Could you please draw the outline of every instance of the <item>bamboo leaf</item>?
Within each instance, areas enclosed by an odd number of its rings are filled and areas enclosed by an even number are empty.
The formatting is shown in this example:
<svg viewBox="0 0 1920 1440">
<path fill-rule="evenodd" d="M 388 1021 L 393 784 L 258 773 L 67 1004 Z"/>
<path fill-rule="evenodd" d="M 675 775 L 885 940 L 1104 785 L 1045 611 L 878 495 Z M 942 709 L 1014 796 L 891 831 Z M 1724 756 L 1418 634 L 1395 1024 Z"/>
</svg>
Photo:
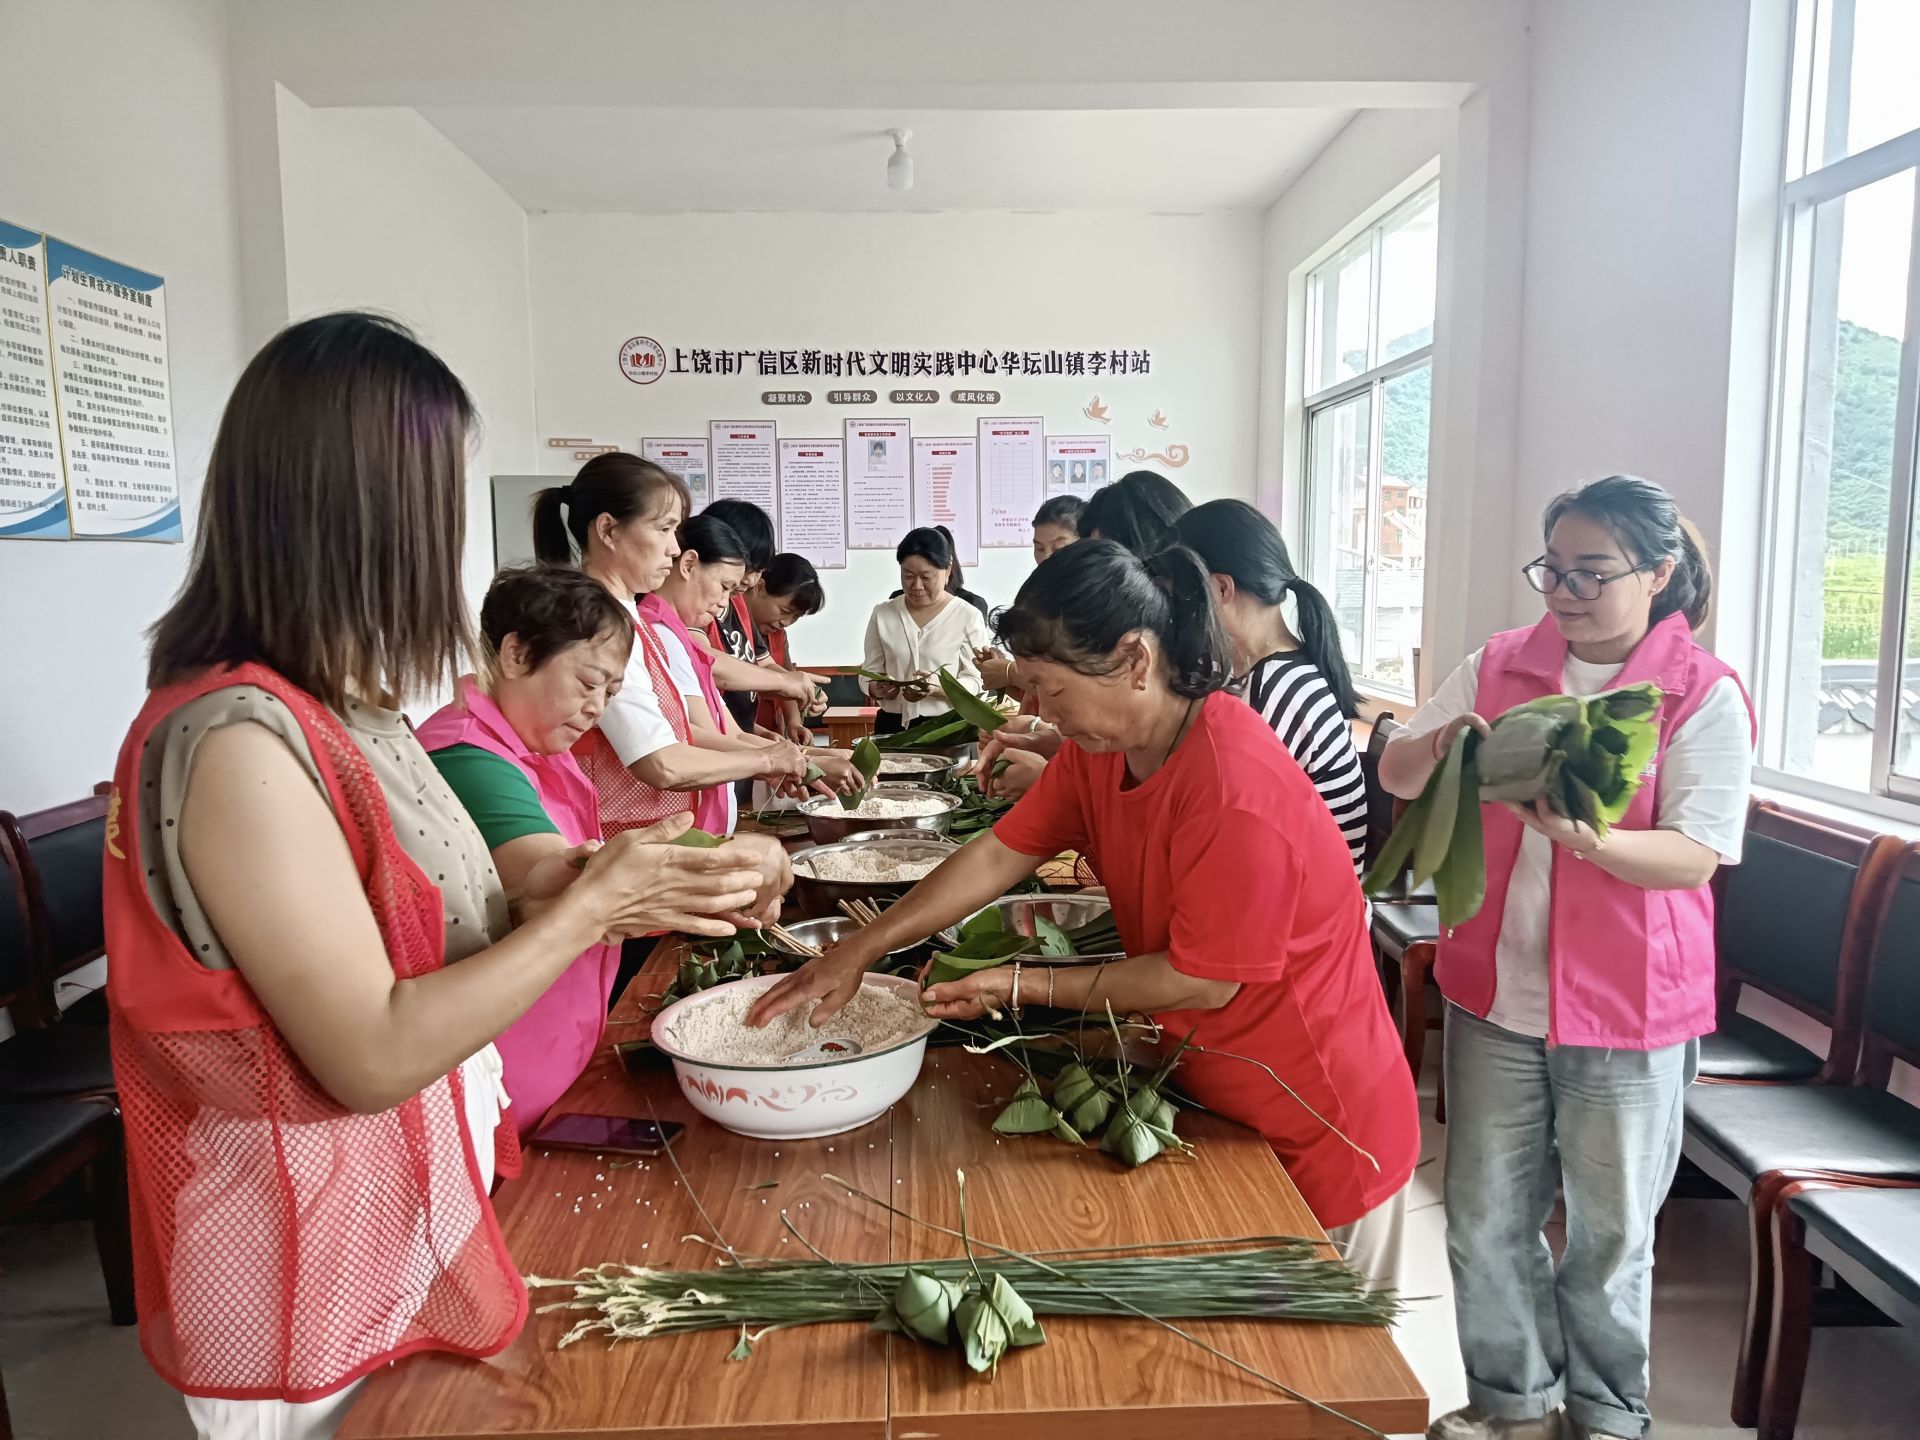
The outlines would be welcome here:
<svg viewBox="0 0 1920 1440">
<path fill-rule="evenodd" d="M 918 1267 L 908 1267 L 893 1295 L 890 1309 L 905 1332 L 930 1343 L 943 1344 L 947 1342 L 955 1311 L 962 1298 L 963 1288 L 959 1283 L 939 1278 Z"/>
<path fill-rule="evenodd" d="M 1481 807 L 1477 801 L 1478 781 L 1470 760 L 1462 783 L 1467 793 L 1460 805 L 1446 858 L 1434 879 L 1438 918 L 1443 928 L 1449 929 L 1464 923 L 1478 913 L 1484 899 L 1486 874 Z"/>
<path fill-rule="evenodd" d="M 1069 957 L 1075 954 L 1073 943 L 1061 928 L 1049 921 L 1035 917 L 1035 937 L 1039 943 L 1039 953 L 1045 956 Z"/>
<path fill-rule="evenodd" d="M 726 843 L 726 838 L 698 829 L 690 829 L 668 843 L 678 846 L 705 849 L 716 848 Z"/>
<path fill-rule="evenodd" d="M 973 725 L 981 734 L 992 733 L 1005 724 L 1006 717 L 996 708 L 970 690 L 949 672 L 948 668 L 942 667 L 939 672 L 940 685 L 954 711 Z"/>
<path fill-rule="evenodd" d="M 1433 807 L 1433 797 L 1439 781 L 1437 769 L 1427 785 L 1397 821 L 1363 880 L 1363 890 L 1369 895 L 1376 895 L 1394 883 L 1405 868 L 1421 836 Z"/>
<path fill-rule="evenodd" d="M 1029 1078 L 1024 1080 L 1010 1101 L 993 1123 L 993 1130 L 1004 1135 L 1025 1135 L 1046 1133 L 1053 1130 L 1062 1118 L 1041 1093 L 1034 1081 Z"/>
<path fill-rule="evenodd" d="M 1414 854 L 1412 876 L 1416 884 L 1423 883 L 1432 877 L 1446 856 L 1462 798 L 1461 780 L 1467 749 L 1467 734 L 1463 731 L 1450 747 L 1440 772 L 1431 810 L 1424 823 Z"/>
<path fill-rule="evenodd" d="M 862 778 L 861 787 L 854 791 L 839 796 L 843 809 L 856 809 L 863 802 L 864 792 L 871 784 L 882 763 L 882 754 L 871 737 L 860 739 L 851 752 L 851 762 Z"/>
</svg>

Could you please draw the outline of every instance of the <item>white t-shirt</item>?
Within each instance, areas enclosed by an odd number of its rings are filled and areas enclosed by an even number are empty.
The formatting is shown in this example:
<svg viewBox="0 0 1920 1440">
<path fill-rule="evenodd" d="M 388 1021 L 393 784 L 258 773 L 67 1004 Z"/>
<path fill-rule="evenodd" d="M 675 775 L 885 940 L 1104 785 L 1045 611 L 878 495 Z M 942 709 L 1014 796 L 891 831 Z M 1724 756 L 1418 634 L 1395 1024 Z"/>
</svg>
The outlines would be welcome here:
<svg viewBox="0 0 1920 1440">
<path fill-rule="evenodd" d="M 705 696 L 700 687 L 691 657 L 679 637 L 668 626 L 655 622 L 653 628 L 663 647 L 667 658 L 670 677 L 688 702 L 698 699 L 705 703 Z M 732 835 L 737 827 L 737 799 L 734 786 L 731 782 L 722 784 L 726 803 L 726 835 Z M 724 716 L 714 716 L 711 720 L 716 727 L 724 723 Z"/>
<path fill-rule="evenodd" d="M 903 597 L 892 598 L 875 607 L 865 637 L 863 669 L 900 679 L 909 679 L 919 673 L 935 674 L 944 666 L 968 689 L 978 694 L 983 685 L 974 654 L 992 643 L 986 622 L 974 605 L 950 595 L 945 605 L 922 626 L 915 622 Z M 907 725 L 949 711 L 950 705 L 937 683 L 925 700 L 909 701 L 899 698 L 874 701 L 877 706 L 898 714 Z"/>
<path fill-rule="evenodd" d="M 1728 676 L 1715 682 L 1694 713 L 1670 737 L 1655 775 L 1657 828 L 1674 830 L 1715 851 L 1725 865 L 1739 863 L 1747 814 L 1752 760 L 1752 730 L 1747 707 L 1736 682 Z M 1550 919 L 1552 842 L 1526 828 L 1509 883 L 1496 950 L 1496 990 L 1489 1021 L 1515 1033 L 1544 1038 L 1549 1030 L 1548 924 Z M 1407 724 L 1410 736 L 1428 735 L 1474 709 L 1483 650 L 1464 661 Z M 1610 688 L 1623 667 L 1586 663 L 1568 655 L 1563 674 L 1563 693 L 1587 697 Z"/>
<path fill-rule="evenodd" d="M 643 650 L 637 637 L 626 665 L 621 689 L 608 704 L 598 724 L 623 765 L 630 766 L 639 760 L 679 742 L 661 709 L 646 664 Z M 631 600 L 623 600 L 622 604 L 638 625 L 637 607 Z"/>
</svg>

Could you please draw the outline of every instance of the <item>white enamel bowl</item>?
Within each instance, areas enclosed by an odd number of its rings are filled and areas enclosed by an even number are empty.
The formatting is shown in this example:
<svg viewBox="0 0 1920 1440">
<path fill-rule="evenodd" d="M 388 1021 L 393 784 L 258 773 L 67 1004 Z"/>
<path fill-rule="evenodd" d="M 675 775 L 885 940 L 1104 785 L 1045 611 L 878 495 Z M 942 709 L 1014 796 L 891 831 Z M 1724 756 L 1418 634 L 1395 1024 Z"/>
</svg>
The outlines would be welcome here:
<svg viewBox="0 0 1920 1440">
<path fill-rule="evenodd" d="M 675 1021 L 689 1009 L 732 992 L 757 994 L 777 984 L 781 976 L 761 976 L 729 982 L 686 997 L 665 1008 L 653 1021 L 651 1036 L 655 1046 L 670 1057 L 678 1085 L 699 1114 L 736 1133 L 754 1138 L 781 1140 L 828 1136 L 855 1129 L 880 1117 L 911 1088 L 923 1066 L 927 1039 L 937 1023 L 930 1018 L 912 1034 L 888 1048 L 805 1065 L 750 1065 L 711 1061 L 690 1055 L 674 1040 Z M 891 986 L 918 1002 L 919 988 L 911 977 L 868 975 L 864 983 Z M 830 1038 L 833 1027 L 830 1023 L 821 1034 Z"/>
</svg>

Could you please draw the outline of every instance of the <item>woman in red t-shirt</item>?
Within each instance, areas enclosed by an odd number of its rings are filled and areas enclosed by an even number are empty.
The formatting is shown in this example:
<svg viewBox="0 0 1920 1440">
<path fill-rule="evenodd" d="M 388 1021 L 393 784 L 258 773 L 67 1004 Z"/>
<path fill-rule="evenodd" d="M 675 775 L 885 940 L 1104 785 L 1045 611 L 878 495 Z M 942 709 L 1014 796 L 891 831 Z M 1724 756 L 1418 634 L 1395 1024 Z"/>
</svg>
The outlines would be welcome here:
<svg viewBox="0 0 1920 1440">
<path fill-rule="evenodd" d="M 1203 564 L 1183 547 L 1143 560 L 1112 541 L 1085 541 L 1040 566 L 998 621 L 999 636 L 1020 662 L 1022 680 L 1067 742 L 1033 788 L 997 826 L 937 869 L 883 917 L 769 991 L 750 1019 L 756 1024 L 819 997 L 818 1019 L 844 1005 L 870 964 L 984 907 L 1064 849 L 1087 854 L 1105 880 L 1128 959 L 1098 968 L 989 969 L 927 991 L 930 1013 L 955 1020 L 1034 1002 L 1069 1009 L 1152 1014 L 1172 1043 L 1190 1035 L 1195 1043 L 1177 1070 L 1178 1085 L 1207 1107 L 1266 1135 L 1318 1219 L 1378 1284 L 1394 1283 L 1407 1187 L 1420 1147 L 1415 1094 L 1371 959 L 1363 903 L 1345 842 L 1317 790 L 1266 723 L 1224 689 L 1232 670 Z"/>
</svg>

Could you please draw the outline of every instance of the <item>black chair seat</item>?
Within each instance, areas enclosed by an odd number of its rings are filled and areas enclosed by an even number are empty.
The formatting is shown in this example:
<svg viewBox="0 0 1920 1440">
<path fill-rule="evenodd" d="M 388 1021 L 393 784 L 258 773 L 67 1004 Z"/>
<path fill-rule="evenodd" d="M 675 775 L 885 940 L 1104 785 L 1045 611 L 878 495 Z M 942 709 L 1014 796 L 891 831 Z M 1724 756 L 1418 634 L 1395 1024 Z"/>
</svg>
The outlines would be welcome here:
<svg viewBox="0 0 1920 1440">
<path fill-rule="evenodd" d="M 1706 1078 L 1755 1081 L 1785 1082 L 1809 1080 L 1816 1076 L 1824 1064 L 1821 1057 L 1751 1017 L 1735 1013 L 1727 1018 L 1713 1034 L 1703 1037 L 1700 1045 L 1699 1074 Z"/>
<path fill-rule="evenodd" d="M 1849 1086 L 1749 1086 L 1711 1085 L 1691 1087 L 1687 1096 L 1683 1153 L 1713 1178 L 1744 1197 L 1759 1176 L 1777 1170 L 1825 1170 L 1882 1178 L 1920 1178 L 1920 1110 L 1879 1089 Z"/>
<path fill-rule="evenodd" d="M 1437 896 L 1431 879 L 1418 885 L 1411 884 L 1410 872 L 1404 871 L 1373 897 L 1376 903 L 1404 903 L 1437 904 Z"/>
<path fill-rule="evenodd" d="M 39 1101 L 22 1103 L 0 1103 L 0 1186 L 11 1185 L 49 1166 L 62 1151 L 84 1138 L 92 1127 L 110 1121 L 114 1112 L 103 1104 Z"/>
<path fill-rule="evenodd" d="M 1839 1270 L 1843 1278 L 1906 1325 L 1920 1325 L 1920 1189 L 1822 1189 L 1802 1192 L 1789 1199 L 1789 1208 L 1805 1222 L 1807 1249 Z"/>
<path fill-rule="evenodd" d="M 61 1025 L 44 1029 L 24 1031 L 0 1043 L 0 1100 L 44 1099 L 113 1092 L 116 1087 L 111 1061 L 108 1030 L 95 1026 Z"/>
<path fill-rule="evenodd" d="M 1437 940 L 1439 933 L 1437 910 L 1433 905 L 1422 903 L 1395 903 L 1374 901 L 1371 928 L 1374 941 L 1388 957 L 1396 959 L 1416 942 Z"/>
</svg>

